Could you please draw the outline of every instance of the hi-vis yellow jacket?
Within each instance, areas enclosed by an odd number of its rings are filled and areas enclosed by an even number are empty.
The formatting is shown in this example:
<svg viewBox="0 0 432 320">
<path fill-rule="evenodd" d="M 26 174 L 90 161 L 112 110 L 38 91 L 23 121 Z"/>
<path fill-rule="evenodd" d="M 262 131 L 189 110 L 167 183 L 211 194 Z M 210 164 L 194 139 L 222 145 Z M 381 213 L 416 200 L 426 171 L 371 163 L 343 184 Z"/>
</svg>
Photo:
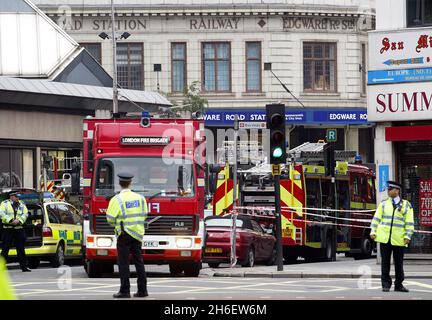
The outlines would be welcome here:
<svg viewBox="0 0 432 320">
<path fill-rule="evenodd" d="M 25 204 L 21 201 L 19 201 L 19 206 L 17 210 L 16 218 L 20 221 L 19 225 L 14 226 L 10 224 L 14 219 L 14 211 L 12 205 L 12 201 L 8 200 L 4 200 L 0 205 L 0 217 L 4 228 L 10 228 L 19 229 L 23 228 L 23 225 L 26 221 L 28 217 L 28 210 Z"/>
<path fill-rule="evenodd" d="M 390 198 L 381 202 L 377 209 L 371 224 L 371 235 L 376 235 L 376 242 L 387 244 L 391 239 L 391 244 L 395 246 L 405 246 L 404 239 L 411 240 L 414 232 L 414 222 L 413 209 L 408 200 L 401 200 L 395 209 L 391 198 Z"/>
<path fill-rule="evenodd" d="M 3 257 L 0 257 L 0 300 L 16 300 L 16 297 L 14 292 L 11 286 L 9 278 L 7 272 L 5 263 Z"/>
<path fill-rule="evenodd" d="M 120 193 L 111 199 L 107 211 L 107 220 L 109 224 L 115 227 L 115 232 L 118 237 L 121 234 L 123 225 L 123 230 L 138 241 L 143 241 L 143 238 L 145 230 L 144 226 L 147 215 L 147 206 L 145 198 L 137 193 L 127 189 L 120 192 Z"/>
</svg>

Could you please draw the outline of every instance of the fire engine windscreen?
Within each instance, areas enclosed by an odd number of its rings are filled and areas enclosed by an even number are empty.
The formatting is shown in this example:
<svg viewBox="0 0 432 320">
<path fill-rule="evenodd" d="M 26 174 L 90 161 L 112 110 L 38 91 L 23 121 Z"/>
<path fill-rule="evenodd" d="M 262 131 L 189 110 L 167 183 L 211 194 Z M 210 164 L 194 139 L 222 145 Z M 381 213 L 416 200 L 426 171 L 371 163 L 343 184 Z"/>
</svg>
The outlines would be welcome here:
<svg viewBox="0 0 432 320">
<path fill-rule="evenodd" d="M 162 158 L 158 157 L 131 157 L 129 158 L 105 158 L 100 160 L 97 169 L 97 176 L 95 188 L 95 195 L 108 197 L 112 196 L 120 191 L 119 179 L 117 175 L 120 172 L 129 172 L 134 175 L 131 186 L 132 190 L 148 197 L 156 196 L 161 197 L 191 197 L 195 195 L 194 186 L 194 177 L 192 161 L 185 159 L 179 159 L 168 164 L 164 162 Z"/>
</svg>

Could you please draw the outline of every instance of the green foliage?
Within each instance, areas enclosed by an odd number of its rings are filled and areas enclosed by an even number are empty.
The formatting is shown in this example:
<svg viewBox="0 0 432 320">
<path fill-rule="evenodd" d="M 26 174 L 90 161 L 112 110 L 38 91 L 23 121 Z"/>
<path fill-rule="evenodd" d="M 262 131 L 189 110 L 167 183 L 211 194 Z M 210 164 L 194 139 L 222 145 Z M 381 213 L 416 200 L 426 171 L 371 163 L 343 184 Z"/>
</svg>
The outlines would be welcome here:
<svg viewBox="0 0 432 320">
<path fill-rule="evenodd" d="M 189 112 L 191 113 L 199 111 L 203 114 L 208 106 L 208 100 L 201 96 L 201 86 L 199 81 L 195 81 L 188 87 L 186 87 L 183 93 L 183 100 L 180 105 L 176 104 L 170 109 L 174 112 L 179 116 L 179 112 Z"/>
</svg>

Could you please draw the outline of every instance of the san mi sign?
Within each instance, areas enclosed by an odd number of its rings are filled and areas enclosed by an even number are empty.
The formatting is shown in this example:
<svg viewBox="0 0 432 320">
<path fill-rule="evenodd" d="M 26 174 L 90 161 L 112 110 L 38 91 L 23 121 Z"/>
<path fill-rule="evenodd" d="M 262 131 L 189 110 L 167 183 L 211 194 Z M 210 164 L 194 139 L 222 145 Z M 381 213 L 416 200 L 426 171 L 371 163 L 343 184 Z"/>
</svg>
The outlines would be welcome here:
<svg viewBox="0 0 432 320">
<path fill-rule="evenodd" d="M 368 86 L 368 120 L 372 122 L 399 121 L 416 120 L 427 120 L 432 119 L 432 83 L 428 82 L 416 83 L 389 85 Z"/>
</svg>

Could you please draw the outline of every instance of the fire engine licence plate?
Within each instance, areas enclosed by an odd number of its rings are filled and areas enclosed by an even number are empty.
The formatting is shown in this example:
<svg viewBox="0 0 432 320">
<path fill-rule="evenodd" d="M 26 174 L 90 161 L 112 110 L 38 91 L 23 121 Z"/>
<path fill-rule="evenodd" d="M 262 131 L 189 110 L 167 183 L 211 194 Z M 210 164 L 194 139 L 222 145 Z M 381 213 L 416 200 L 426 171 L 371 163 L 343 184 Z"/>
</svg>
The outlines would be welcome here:
<svg viewBox="0 0 432 320">
<path fill-rule="evenodd" d="M 205 251 L 207 253 L 222 253 L 222 248 L 206 248 Z"/>
<path fill-rule="evenodd" d="M 143 244 L 144 247 L 158 247 L 159 243 L 158 241 L 144 241 Z"/>
</svg>

